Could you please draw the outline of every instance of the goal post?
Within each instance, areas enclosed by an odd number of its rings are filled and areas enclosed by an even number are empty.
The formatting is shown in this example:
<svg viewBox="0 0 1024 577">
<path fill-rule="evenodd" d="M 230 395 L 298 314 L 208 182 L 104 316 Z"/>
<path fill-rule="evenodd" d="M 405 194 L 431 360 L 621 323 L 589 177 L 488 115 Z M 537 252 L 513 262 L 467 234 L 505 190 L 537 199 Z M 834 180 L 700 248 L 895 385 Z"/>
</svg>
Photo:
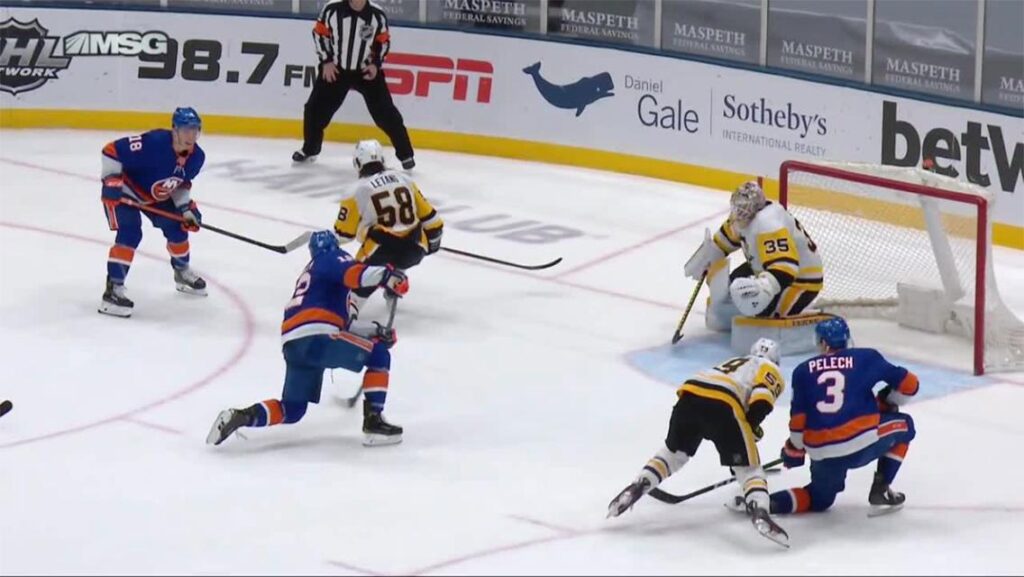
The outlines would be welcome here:
<svg viewBox="0 0 1024 577">
<path fill-rule="evenodd" d="M 824 289 L 812 306 L 854 318 L 887 318 L 910 328 L 932 332 L 957 334 L 973 341 L 973 372 L 1024 369 L 1024 324 L 1004 306 L 996 285 L 991 258 L 991 228 L 990 211 L 993 195 L 984 188 L 920 169 L 867 164 L 788 161 L 780 166 L 780 202 L 796 217 L 817 246 L 824 262 Z"/>
</svg>

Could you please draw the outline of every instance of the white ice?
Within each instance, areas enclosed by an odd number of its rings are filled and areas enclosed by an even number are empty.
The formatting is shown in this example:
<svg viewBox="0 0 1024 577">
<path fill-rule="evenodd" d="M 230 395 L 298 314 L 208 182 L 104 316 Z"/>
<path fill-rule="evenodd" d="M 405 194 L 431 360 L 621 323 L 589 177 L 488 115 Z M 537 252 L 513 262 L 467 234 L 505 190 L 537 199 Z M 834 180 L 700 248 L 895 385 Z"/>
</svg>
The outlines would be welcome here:
<svg viewBox="0 0 1024 577">
<path fill-rule="evenodd" d="M 0 395 L 16 405 L 0 422 L 0 573 L 208 573 L 397 574 L 1020 573 L 1024 567 L 1016 548 L 1024 531 L 1024 495 L 1019 486 L 1024 374 L 971 377 L 967 342 L 903 331 L 878 321 L 853 324 L 858 344 L 874 346 L 936 374 L 930 394 L 908 408 L 920 430 L 895 485 L 909 496 L 902 513 L 866 518 L 871 466 L 852 473 L 832 512 L 778 520 L 793 537 L 788 552 L 757 536 L 748 522 L 721 507 L 732 489 L 722 489 L 676 507 L 645 499 L 623 517 L 605 521 L 606 506 L 661 444 L 674 398 L 675 362 L 699 366 L 719 361 L 703 325 L 701 297 L 680 346 L 666 347 L 693 284 L 682 275 L 682 262 L 726 208 L 727 195 L 676 183 L 549 165 L 420 151 L 415 175 L 426 195 L 447 208 L 446 246 L 527 262 L 566 259 L 548 272 L 523 273 L 441 253 L 413 271 L 411 293 L 400 304 L 387 416 L 406 429 L 403 445 L 371 449 L 360 446 L 360 413 L 336 402 L 355 391 L 360 378 L 340 370 L 325 382 L 324 399 L 297 425 L 251 430 L 215 449 L 202 442 L 217 411 L 279 396 L 283 373 L 278 330 L 282 309 L 307 258 L 303 250 L 283 256 L 204 231 L 192 237 L 192 263 L 211 282 L 208 299 L 175 293 L 162 236 L 149 225 L 127 285 L 137 308 L 129 321 L 97 314 L 111 240 L 99 201 L 99 149 L 119 133 L 4 130 L 0 136 L 0 315 Z M 208 165 L 193 188 L 208 223 L 280 244 L 308 229 L 330 227 L 341 187 L 353 179 L 348 145 L 329 144 L 317 165 L 293 168 L 288 158 L 297 142 L 203 136 Z M 995 250 L 998 281 L 1009 307 L 1024 316 L 1024 253 Z M 709 445 L 663 488 L 688 492 L 728 476 Z M 567 227 L 585 234 L 553 243 L 525 243 L 474 227 L 524 229 L 544 225 Z M 786 436 L 787 401 L 768 420 L 761 454 L 773 459 Z M 770 477 L 773 489 L 801 485 L 809 478 L 806 467 Z M 661 358 L 664 379 L 635 364 L 644 355 Z M 379 299 L 368 314 L 383 315 Z"/>
</svg>

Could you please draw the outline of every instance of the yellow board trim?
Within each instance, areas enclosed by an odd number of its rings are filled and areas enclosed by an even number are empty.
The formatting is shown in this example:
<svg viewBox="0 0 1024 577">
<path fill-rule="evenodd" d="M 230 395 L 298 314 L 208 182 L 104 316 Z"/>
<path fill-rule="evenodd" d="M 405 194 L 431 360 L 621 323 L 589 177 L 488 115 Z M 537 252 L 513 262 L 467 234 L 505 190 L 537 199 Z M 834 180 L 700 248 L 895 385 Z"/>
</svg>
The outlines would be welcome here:
<svg viewBox="0 0 1024 577">
<path fill-rule="evenodd" d="M 410 136 L 420 148 L 552 163 L 637 175 L 691 184 L 721 191 L 732 191 L 739 183 L 757 179 L 756 175 L 609 151 L 507 138 L 411 128 Z M 0 108 L 0 129 L 31 128 L 57 128 L 140 131 L 169 124 L 169 114 L 133 111 L 60 110 Z M 211 134 L 298 139 L 302 133 L 301 120 L 218 115 L 203 115 L 204 131 Z M 374 131 L 382 142 L 390 142 L 376 127 L 347 123 L 332 123 L 325 132 L 325 139 L 329 141 L 352 142 L 368 137 L 367 131 Z M 1024 227 L 993 223 L 993 240 L 995 244 L 1024 250 Z M 762 183 L 769 198 L 778 199 L 778 180 L 765 178 Z"/>
</svg>

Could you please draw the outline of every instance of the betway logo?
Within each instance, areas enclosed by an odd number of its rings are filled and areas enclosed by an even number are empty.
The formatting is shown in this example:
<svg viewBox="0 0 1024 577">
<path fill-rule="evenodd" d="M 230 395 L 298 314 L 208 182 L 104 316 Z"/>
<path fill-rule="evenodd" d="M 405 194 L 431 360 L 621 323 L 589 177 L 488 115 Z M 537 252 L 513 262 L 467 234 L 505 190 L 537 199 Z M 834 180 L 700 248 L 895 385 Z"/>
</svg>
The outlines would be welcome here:
<svg viewBox="0 0 1024 577">
<path fill-rule="evenodd" d="M 452 98 L 457 101 L 466 101 L 470 92 L 471 78 L 475 79 L 475 103 L 490 103 L 494 69 L 491 63 L 486 61 L 459 58 L 455 61 L 448 57 L 405 53 L 390 53 L 387 58 L 387 65 L 384 69 L 386 80 L 392 94 L 399 95 L 413 94 L 419 97 L 429 97 L 432 84 L 452 85 Z"/>
<path fill-rule="evenodd" d="M 1019 185 L 1024 192 L 1024 143 L 1004 140 L 1003 128 L 998 125 L 967 122 L 965 131 L 958 135 L 952 130 L 939 127 L 927 131 L 922 138 L 917 128 L 912 124 L 897 117 L 897 102 L 883 101 L 883 114 L 881 162 L 887 165 L 907 167 L 919 166 L 923 157 L 935 160 L 935 172 L 955 178 L 961 175 L 954 164 L 964 160 L 966 177 L 970 182 L 987 187 L 993 182 L 989 175 L 981 171 L 983 150 L 993 158 L 998 174 L 999 186 L 1003 191 L 1012 193 Z M 896 156 L 897 145 L 902 138 L 906 151 L 902 157 Z"/>
</svg>

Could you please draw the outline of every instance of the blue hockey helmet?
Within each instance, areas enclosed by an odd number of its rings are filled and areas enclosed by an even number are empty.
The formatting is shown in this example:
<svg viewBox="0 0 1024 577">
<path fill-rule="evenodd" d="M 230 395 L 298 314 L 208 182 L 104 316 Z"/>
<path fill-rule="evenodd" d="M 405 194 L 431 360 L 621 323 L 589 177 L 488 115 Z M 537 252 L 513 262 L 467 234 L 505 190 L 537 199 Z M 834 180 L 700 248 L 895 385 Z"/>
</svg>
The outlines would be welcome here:
<svg viewBox="0 0 1024 577">
<path fill-rule="evenodd" d="M 310 237 L 308 245 L 311 258 L 316 258 L 323 255 L 338 254 L 342 252 L 337 239 L 333 231 L 327 230 L 321 230 L 313 233 Z"/>
<path fill-rule="evenodd" d="M 831 349 L 842 349 L 847 347 L 851 338 L 849 326 L 843 318 L 838 316 L 832 316 L 832 317 L 817 324 L 815 328 L 816 337 L 819 342 L 822 342 Z"/>
<path fill-rule="evenodd" d="M 188 107 L 180 107 L 175 109 L 172 115 L 172 128 L 191 128 L 202 129 L 202 122 L 200 117 L 194 108 Z"/>
</svg>

